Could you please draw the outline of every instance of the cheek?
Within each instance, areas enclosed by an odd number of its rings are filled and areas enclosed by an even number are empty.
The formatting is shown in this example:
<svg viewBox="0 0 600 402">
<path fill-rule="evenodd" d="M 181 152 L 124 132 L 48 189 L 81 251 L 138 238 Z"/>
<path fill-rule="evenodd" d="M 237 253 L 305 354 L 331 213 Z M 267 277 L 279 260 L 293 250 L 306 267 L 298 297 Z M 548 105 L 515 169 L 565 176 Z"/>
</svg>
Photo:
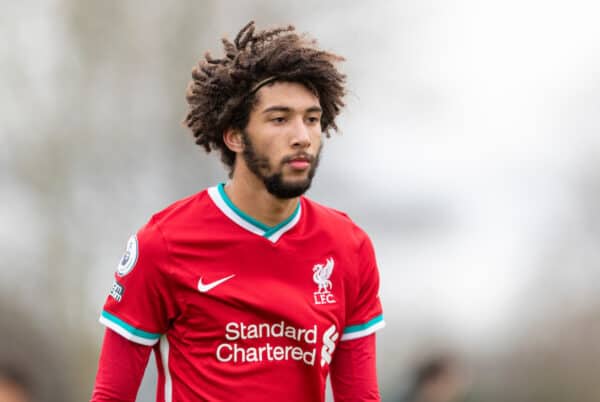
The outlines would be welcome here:
<svg viewBox="0 0 600 402">
<path fill-rule="evenodd" d="M 264 138 L 260 141 L 254 144 L 256 153 L 261 157 L 269 164 L 271 168 L 277 168 L 281 161 L 287 154 L 287 148 L 285 142 L 282 138 L 282 136 L 273 136 L 275 137 Z"/>
<path fill-rule="evenodd" d="M 320 148 L 322 142 L 323 136 L 324 135 L 320 132 L 317 133 L 316 132 L 312 138 L 311 144 L 313 148 L 318 149 Z"/>
<path fill-rule="evenodd" d="M 266 142 L 268 143 L 267 145 L 272 153 L 274 154 L 284 153 L 284 154 L 289 152 L 290 142 L 290 137 L 286 132 L 282 131 L 273 131 Z"/>
<path fill-rule="evenodd" d="M 286 145 L 284 136 L 272 136 L 263 141 L 263 149 L 265 153 L 271 157 L 277 158 L 279 154 L 283 153 Z"/>
</svg>

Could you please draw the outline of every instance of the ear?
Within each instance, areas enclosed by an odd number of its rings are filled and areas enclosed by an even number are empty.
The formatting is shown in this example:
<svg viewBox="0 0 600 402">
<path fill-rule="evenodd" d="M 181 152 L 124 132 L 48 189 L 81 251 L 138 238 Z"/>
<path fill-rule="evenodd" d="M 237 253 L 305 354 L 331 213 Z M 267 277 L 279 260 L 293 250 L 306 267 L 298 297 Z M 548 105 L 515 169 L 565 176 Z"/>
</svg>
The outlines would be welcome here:
<svg viewBox="0 0 600 402">
<path fill-rule="evenodd" d="M 242 152 L 244 147 L 243 142 L 242 135 L 241 131 L 233 128 L 228 128 L 223 134 L 223 140 L 228 149 L 236 153 Z"/>
</svg>

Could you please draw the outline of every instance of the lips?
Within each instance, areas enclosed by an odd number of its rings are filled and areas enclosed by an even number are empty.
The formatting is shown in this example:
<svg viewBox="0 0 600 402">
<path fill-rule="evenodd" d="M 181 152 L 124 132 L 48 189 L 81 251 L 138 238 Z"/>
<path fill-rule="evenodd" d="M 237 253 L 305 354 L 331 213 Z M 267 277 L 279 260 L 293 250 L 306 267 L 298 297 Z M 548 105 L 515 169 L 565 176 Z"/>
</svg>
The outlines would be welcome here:
<svg viewBox="0 0 600 402">
<path fill-rule="evenodd" d="M 304 170 L 310 167 L 312 159 L 313 159 L 311 156 L 307 155 L 298 155 L 300 156 L 295 156 L 290 158 L 286 161 L 293 169 L 298 170 Z"/>
<path fill-rule="evenodd" d="M 310 162 L 306 160 L 302 159 L 297 159 L 289 162 L 289 165 L 293 168 L 299 170 L 303 170 L 309 167 L 310 166 Z"/>
</svg>

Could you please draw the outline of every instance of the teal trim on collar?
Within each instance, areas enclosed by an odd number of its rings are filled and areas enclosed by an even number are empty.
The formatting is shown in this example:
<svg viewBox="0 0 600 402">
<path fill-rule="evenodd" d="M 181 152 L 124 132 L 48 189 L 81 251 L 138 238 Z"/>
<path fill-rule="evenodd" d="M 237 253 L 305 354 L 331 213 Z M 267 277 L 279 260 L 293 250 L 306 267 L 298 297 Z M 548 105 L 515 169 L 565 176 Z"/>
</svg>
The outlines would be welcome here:
<svg viewBox="0 0 600 402">
<path fill-rule="evenodd" d="M 227 195 L 224 189 L 224 183 L 219 183 L 217 187 L 220 195 L 225 203 L 241 218 L 247 222 L 251 224 L 264 231 L 263 236 L 267 238 L 291 222 L 297 215 L 300 209 L 300 201 L 298 201 L 296 208 L 290 216 L 280 223 L 272 227 L 268 226 L 265 224 L 253 218 L 242 211 L 236 206 L 232 202 Z"/>
<path fill-rule="evenodd" d="M 270 236 L 285 226 L 296 217 L 300 208 L 300 202 L 298 202 L 296 207 L 293 213 L 286 219 L 277 225 L 267 230 L 264 235 L 265 237 L 269 237 Z"/>
<path fill-rule="evenodd" d="M 246 214 L 234 205 L 227 195 L 224 189 L 224 183 L 219 183 L 218 186 L 219 193 L 228 206 L 241 218 L 264 231 L 269 231 L 270 227 L 260 222 Z"/>
</svg>

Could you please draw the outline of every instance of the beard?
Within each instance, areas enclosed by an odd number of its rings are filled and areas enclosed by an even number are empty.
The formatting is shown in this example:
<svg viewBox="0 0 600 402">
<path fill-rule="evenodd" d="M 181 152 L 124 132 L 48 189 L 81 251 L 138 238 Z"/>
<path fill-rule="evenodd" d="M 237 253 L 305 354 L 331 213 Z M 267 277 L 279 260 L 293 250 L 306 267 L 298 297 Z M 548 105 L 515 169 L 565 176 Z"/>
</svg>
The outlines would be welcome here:
<svg viewBox="0 0 600 402">
<path fill-rule="evenodd" d="M 244 149 L 242 155 L 246 164 L 251 172 L 262 181 L 269 193 L 279 199 L 288 199 L 297 197 L 305 193 L 310 187 L 318 166 L 322 145 L 319 149 L 315 157 L 302 153 L 302 155 L 307 157 L 311 164 L 306 179 L 292 183 L 284 181 L 281 167 L 276 173 L 265 155 L 258 153 L 249 138 L 248 134 L 244 131 L 242 135 L 244 145 Z M 294 155 L 283 158 L 280 163 L 281 166 L 298 156 Z"/>
</svg>

